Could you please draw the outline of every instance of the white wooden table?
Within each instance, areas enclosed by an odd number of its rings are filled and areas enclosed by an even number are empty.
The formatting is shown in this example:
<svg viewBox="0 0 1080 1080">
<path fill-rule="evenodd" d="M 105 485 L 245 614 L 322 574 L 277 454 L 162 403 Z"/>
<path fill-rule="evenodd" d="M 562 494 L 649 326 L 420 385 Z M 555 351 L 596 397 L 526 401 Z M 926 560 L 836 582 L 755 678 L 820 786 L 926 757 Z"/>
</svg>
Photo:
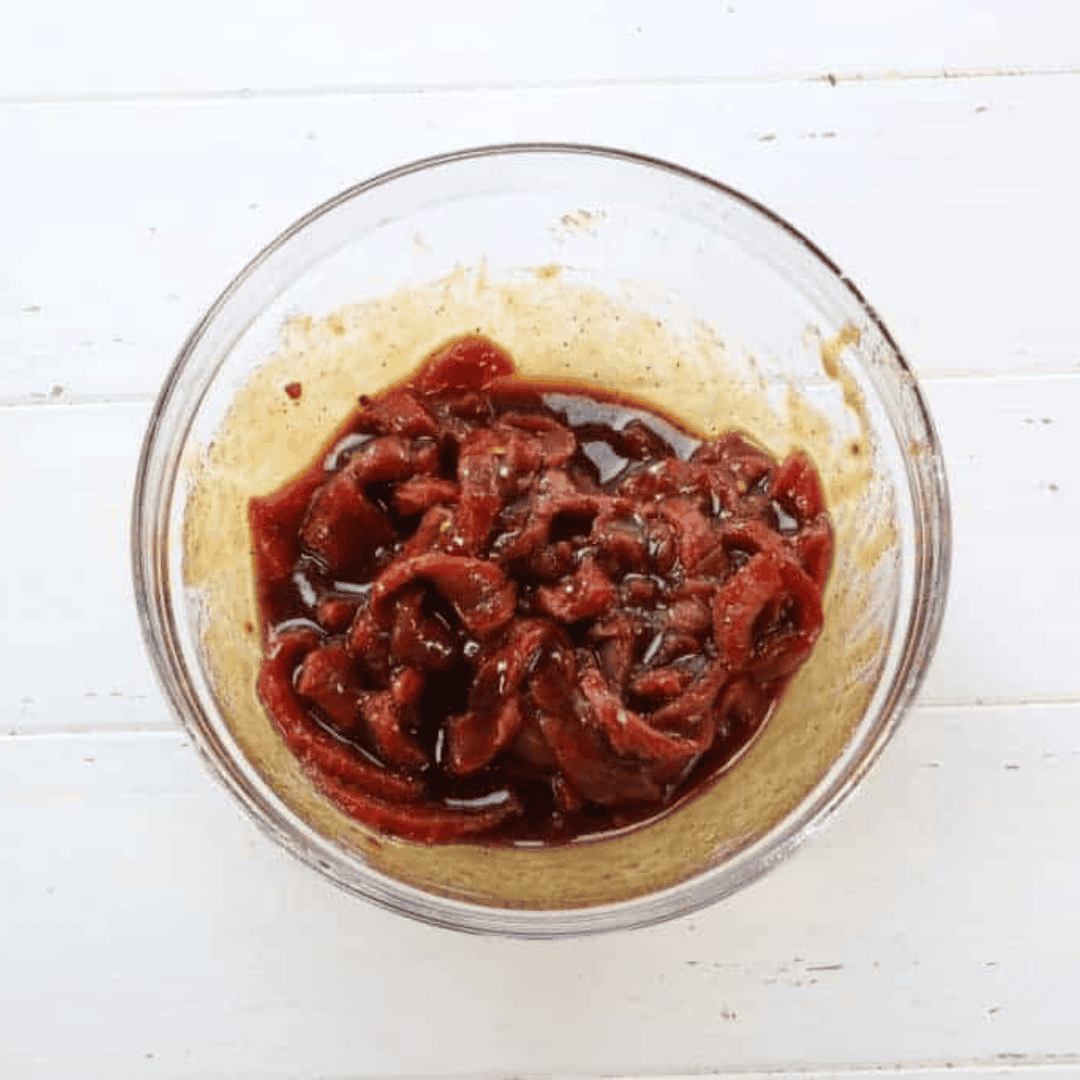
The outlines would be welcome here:
<svg viewBox="0 0 1080 1080">
<path fill-rule="evenodd" d="M 1080 1076 L 1080 266 L 1080 9 L 1075 0 L 912 0 L 887 7 L 857 0 L 557 1 L 530 5 L 478 0 L 442 15 L 433 0 L 362 5 L 336 0 L 41 2 L 8 6 L 0 39 L 0 610 L 0 1074 L 4 1077 L 314 1077 L 739 1073 Z M 530 139 L 594 142 L 647 152 L 714 175 L 775 207 L 826 249 L 876 303 L 919 372 L 944 439 L 956 513 L 953 590 L 940 649 L 917 706 L 858 795 L 790 863 L 715 909 L 650 931 L 552 945 L 477 939 L 415 925 L 339 893 L 259 835 L 197 760 L 159 694 L 140 641 L 129 580 L 127 523 L 137 450 L 154 395 L 186 331 L 237 269 L 296 216 L 343 187 L 391 165 L 461 146 Z"/>
</svg>

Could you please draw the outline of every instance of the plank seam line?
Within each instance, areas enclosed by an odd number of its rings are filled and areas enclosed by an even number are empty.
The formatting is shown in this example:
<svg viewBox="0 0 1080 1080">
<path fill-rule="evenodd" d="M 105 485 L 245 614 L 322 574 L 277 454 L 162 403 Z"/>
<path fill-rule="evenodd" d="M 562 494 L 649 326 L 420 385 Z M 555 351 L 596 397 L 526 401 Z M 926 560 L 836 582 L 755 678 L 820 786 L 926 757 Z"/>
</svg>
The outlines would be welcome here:
<svg viewBox="0 0 1080 1080">
<path fill-rule="evenodd" d="M 60 106 L 64 105 L 279 100 L 311 98 L 496 93 L 622 89 L 678 89 L 752 87 L 815 84 L 839 85 L 846 84 L 863 85 L 909 81 L 977 81 L 998 79 L 1064 77 L 1080 75 L 1080 66 L 1062 64 L 1058 65 L 1018 65 L 1014 67 L 983 66 L 903 70 L 885 69 L 869 71 L 775 74 L 726 78 L 709 75 L 632 78 L 571 78 L 559 80 L 527 79 L 465 84 L 445 83 L 376 83 L 369 86 L 342 84 L 314 87 L 248 88 L 162 91 L 87 91 L 80 93 L 0 94 L 0 106 Z"/>
</svg>

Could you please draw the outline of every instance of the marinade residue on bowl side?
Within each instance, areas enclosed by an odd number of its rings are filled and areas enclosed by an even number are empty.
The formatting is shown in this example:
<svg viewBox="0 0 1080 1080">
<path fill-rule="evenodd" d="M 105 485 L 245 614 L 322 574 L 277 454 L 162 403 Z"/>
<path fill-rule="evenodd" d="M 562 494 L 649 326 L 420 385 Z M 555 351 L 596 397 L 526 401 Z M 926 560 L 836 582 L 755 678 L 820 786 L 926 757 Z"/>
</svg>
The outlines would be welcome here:
<svg viewBox="0 0 1080 1080">
<path fill-rule="evenodd" d="M 823 621 L 821 597 L 832 559 L 833 537 L 818 476 L 802 451 L 779 462 L 735 432 L 702 438 L 640 401 L 594 387 L 519 379 L 507 353 L 483 337 L 465 336 L 438 350 L 409 379 L 362 402 L 306 471 L 269 495 L 252 499 L 249 510 L 265 656 L 258 694 L 310 779 L 344 811 L 381 832 L 420 842 L 555 843 L 602 836 L 653 819 L 708 785 L 754 738 L 817 640 Z"/>
<path fill-rule="evenodd" d="M 844 750 L 872 691 L 883 637 L 888 631 L 897 532 L 889 485 L 876 470 L 874 426 L 846 385 L 847 349 L 863 349 L 855 328 L 808 343 L 825 358 L 826 397 L 809 396 L 801 381 L 770 395 L 748 355 L 725 345 L 709 325 L 663 318 L 630 300 L 548 273 L 497 281 L 476 270 L 464 269 L 315 316 L 297 314 L 282 326 L 280 337 L 257 356 L 206 437 L 191 446 L 181 468 L 183 576 L 197 624 L 200 662 L 220 708 L 223 737 L 234 743 L 236 754 L 290 815 L 369 870 L 432 893 L 485 905 L 543 909 L 588 906 L 639 896 L 690 878 L 762 835 L 802 801 Z M 705 791 L 649 825 L 588 844 L 523 848 L 472 844 L 425 845 L 389 839 L 340 810 L 309 780 L 256 696 L 262 652 L 247 506 L 304 470 L 355 403 L 360 380 L 376 393 L 408 377 L 426 355 L 464 327 L 505 344 L 524 378 L 615 386 L 708 437 L 739 428 L 777 459 L 803 448 L 820 474 L 835 535 L 834 565 L 824 596 L 825 622 L 817 644 L 763 730 L 744 754 Z M 284 389 L 301 382 L 302 398 L 292 399 Z"/>
</svg>

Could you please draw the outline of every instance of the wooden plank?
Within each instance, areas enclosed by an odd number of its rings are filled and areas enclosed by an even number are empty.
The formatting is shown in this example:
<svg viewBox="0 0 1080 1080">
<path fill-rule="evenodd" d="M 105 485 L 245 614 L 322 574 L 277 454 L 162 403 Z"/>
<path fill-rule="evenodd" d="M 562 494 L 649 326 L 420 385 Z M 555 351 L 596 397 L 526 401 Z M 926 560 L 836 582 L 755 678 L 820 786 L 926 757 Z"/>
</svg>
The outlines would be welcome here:
<svg viewBox="0 0 1080 1080">
<path fill-rule="evenodd" d="M 1071 808 L 1080 778 L 1080 705 L 1051 708 L 917 709 L 856 797 L 788 863 L 723 905 L 653 930 L 545 945 L 472 938 L 423 927 L 365 905 L 329 886 L 264 839 L 206 775 L 193 749 L 171 733 L 0 738 L 0 849 L 6 853 L 4 975 L 0 979 L 0 1067 L 11 1076 L 393 1076 L 458 1074 L 597 1075 L 776 1069 L 938 1068 L 1076 1064 L 1076 1003 L 1080 994 L 1080 928 L 1074 899 L 1080 886 L 1080 823 Z"/>
<path fill-rule="evenodd" d="M 0 578 L 0 609 L 17 632 L 5 644 L 6 678 L 0 686 L 0 731 L 35 732 L 172 726 L 143 650 L 130 586 L 128 516 L 136 459 L 150 408 L 143 403 L 0 409 L 0 505 L 19 509 L 20 525 L 8 531 L 4 547 L 8 565 L 20 570 Z M 1080 576 L 1073 539 L 1080 533 L 1080 493 L 1071 467 L 1077 446 L 1070 418 L 1080 414 L 1080 378 L 1070 377 L 948 380 L 929 383 L 930 401 L 941 427 L 954 498 L 955 550 L 952 591 L 940 648 L 924 689 L 924 700 L 951 703 L 1077 699 L 1080 694 L 1075 648 L 1080 636 Z"/>
<path fill-rule="evenodd" d="M 1078 442 L 1073 419 L 1080 409 L 1080 378 L 1072 376 L 1041 379 L 946 380 L 927 383 L 928 400 L 939 424 L 952 491 L 954 539 L 951 592 L 940 645 L 924 689 L 923 700 L 956 702 L 1077 698 L 1080 688 L 1075 659 L 1080 638 L 1080 565 L 1075 556 L 1076 538 L 1080 533 L 1080 488 L 1074 476 Z"/>
<path fill-rule="evenodd" d="M 4 678 L 0 684 L 0 732 L 45 730 L 60 731 L 114 727 L 171 726 L 143 649 L 131 585 L 129 527 L 130 503 L 141 436 L 150 414 L 147 405 L 0 409 L 0 504 L 8 508 L 3 550 L 7 571 L 0 579 L 0 609 L 5 619 Z"/>
<path fill-rule="evenodd" d="M 0 141 L 15 166 L 4 173 L 8 207 L 40 207 L 5 215 L 5 269 L 0 271 L 0 401 L 119 400 L 154 394 L 188 331 L 240 267 L 290 222 L 324 198 L 383 169 L 435 152 L 510 139 L 561 139 L 614 145 L 658 155 L 725 180 L 777 209 L 819 243 L 862 288 L 887 319 L 918 371 L 926 375 L 1080 370 L 1080 338 L 1073 318 L 1075 281 L 1080 280 L 1080 218 L 1074 213 L 1080 158 L 1062 135 L 1080 109 L 1080 78 L 896 81 L 872 84 L 642 87 L 375 95 L 221 101 L 163 101 L 0 108 Z"/>
<path fill-rule="evenodd" d="M 958 1063 L 949 1061 L 938 1064 L 922 1064 L 912 1067 L 873 1066 L 863 1067 L 838 1066 L 824 1069 L 789 1067 L 779 1070 L 721 1070 L 704 1073 L 685 1074 L 681 1077 L 651 1077 L 650 1080 L 695 1080 L 703 1075 L 746 1080 L 774 1080 L 779 1076 L 792 1077 L 798 1080 L 920 1080 L 981 1080 L 994 1077 L 1012 1080 L 1054 1080 L 1075 1075 L 1076 1065 L 1072 1055 L 1052 1056 L 1048 1061 L 1039 1060 L 1024 1064 L 1017 1063 L 1029 1061 L 1029 1055 L 1006 1054 L 994 1059 L 976 1063 Z"/>
<path fill-rule="evenodd" d="M 1053 1055 L 1047 1060 L 1036 1060 L 1040 1056 L 1017 1054 L 975 1063 L 950 1061 L 939 1064 L 923 1063 L 913 1066 L 853 1066 L 841 1065 L 824 1068 L 792 1065 L 781 1068 L 757 1068 L 750 1070 L 721 1068 L 674 1074 L 641 1073 L 623 1072 L 613 1075 L 562 1072 L 545 1074 L 545 1080 L 611 1080 L 639 1078 L 643 1080 L 700 1080 L 704 1077 L 717 1077 L 726 1080 L 775 1080 L 779 1077 L 790 1077 L 796 1080 L 947 1080 L 984 1080 L 995 1077 L 1007 1080 L 1055 1080 L 1076 1075 L 1073 1055 Z M 464 1074 L 455 1072 L 452 1080 L 506 1080 L 506 1074 L 494 1072 Z M 439 1075 L 413 1076 L 408 1080 L 451 1080 L 451 1074 L 444 1073 Z M 514 1072 L 514 1076 L 526 1080 L 535 1074 Z M 244 1080 L 254 1080 L 245 1074 Z"/>
<path fill-rule="evenodd" d="M 132 0 L 107 0 L 91 9 L 53 1 L 12 10 L 0 46 L 0 93 L 9 96 L 64 96 L 98 94 L 247 92 L 340 87 L 472 87 L 527 83 L 606 82 L 630 79 L 674 80 L 941 72 L 945 70 L 1028 70 L 1074 66 L 1078 60 L 1074 12 L 1068 0 L 1041 0 L 1035 8 L 999 0 L 939 4 L 925 0 L 873 11 L 855 0 L 826 0 L 811 6 L 785 0 L 750 3 L 734 0 L 708 5 L 679 0 L 659 8 L 645 0 L 628 0 L 615 9 L 599 0 L 556 0 L 538 7 L 477 0 L 464 20 L 449 19 L 432 0 L 408 0 L 390 5 L 351 5 L 342 0 L 211 3 L 206 0 L 147 6 Z"/>
<path fill-rule="evenodd" d="M 922 1064 L 912 1067 L 873 1066 L 869 1067 L 838 1066 L 825 1069 L 790 1067 L 780 1070 L 725 1070 L 651 1078 L 649 1080 L 695 1080 L 703 1075 L 746 1080 L 774 1080 L 779 1076 L 793 1077 L 799 1080 L 925 1080 L 983 1080 L 994 1076 L 1014 1080 L 1054 1080 L 1075 1075 L 1076 1065 L 1073 1055 L 1052 1056 L 1047 1060 L 1031 1060 L 1039 1055 L 1007 1054 L 994 1059 L 976 1063 L 958 1063 L 950 1061 L 939 1064 Z"/>
</svg>

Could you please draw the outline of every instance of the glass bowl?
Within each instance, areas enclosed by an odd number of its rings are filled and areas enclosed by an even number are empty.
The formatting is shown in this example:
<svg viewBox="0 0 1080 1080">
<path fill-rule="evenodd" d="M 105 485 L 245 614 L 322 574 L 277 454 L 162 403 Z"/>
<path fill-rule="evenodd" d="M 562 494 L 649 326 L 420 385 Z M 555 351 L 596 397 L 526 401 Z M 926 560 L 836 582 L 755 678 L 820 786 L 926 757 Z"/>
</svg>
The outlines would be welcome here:
<svg viewBox="0 0 1080 1080">
<path fill-rule="evenodd" d="M 661 161 L 598 147 L 511 144 L 447 154 L 396 169 L 343 192 L 296 223 L 240 272 L 192 332 L 173 365 L 152 415 L 139 463 L 132 530 L 135 587 L 148 651 L 171 704 L 207 763 L 264 831 L 338 885 L 395 911 L 456 929 L 540 938 L 641 926 L 686 913 L 729 895 L 790 855 L 856 787 L 895 729 L 925 672 L 938 634 L 946 597 L 950 549 L 948 494 L 939 444 L 914 376 L 881 321 L 849 280 L 809 241 L 775 214 L 725 185 Z M 707 791 L 652 824 L 601 840 L 546 848 L 418 845 L 378 835 L 340 812 L 310 786 L 254 695 L 260 652 L 246 513 L 248 498 L 274 490 L 308 463 L 357 400 L 400 379 L 445 339 L 478 330 L 508 348 L 522 374 L 589 381 L 644 398 L 706 434 L 739 427 L 776 455 L 803 447 L 819 467 L 836 533 L 836 554 L 825 596 L 825 625 L 815 650 L 756 741 Z"/>
</svg>

